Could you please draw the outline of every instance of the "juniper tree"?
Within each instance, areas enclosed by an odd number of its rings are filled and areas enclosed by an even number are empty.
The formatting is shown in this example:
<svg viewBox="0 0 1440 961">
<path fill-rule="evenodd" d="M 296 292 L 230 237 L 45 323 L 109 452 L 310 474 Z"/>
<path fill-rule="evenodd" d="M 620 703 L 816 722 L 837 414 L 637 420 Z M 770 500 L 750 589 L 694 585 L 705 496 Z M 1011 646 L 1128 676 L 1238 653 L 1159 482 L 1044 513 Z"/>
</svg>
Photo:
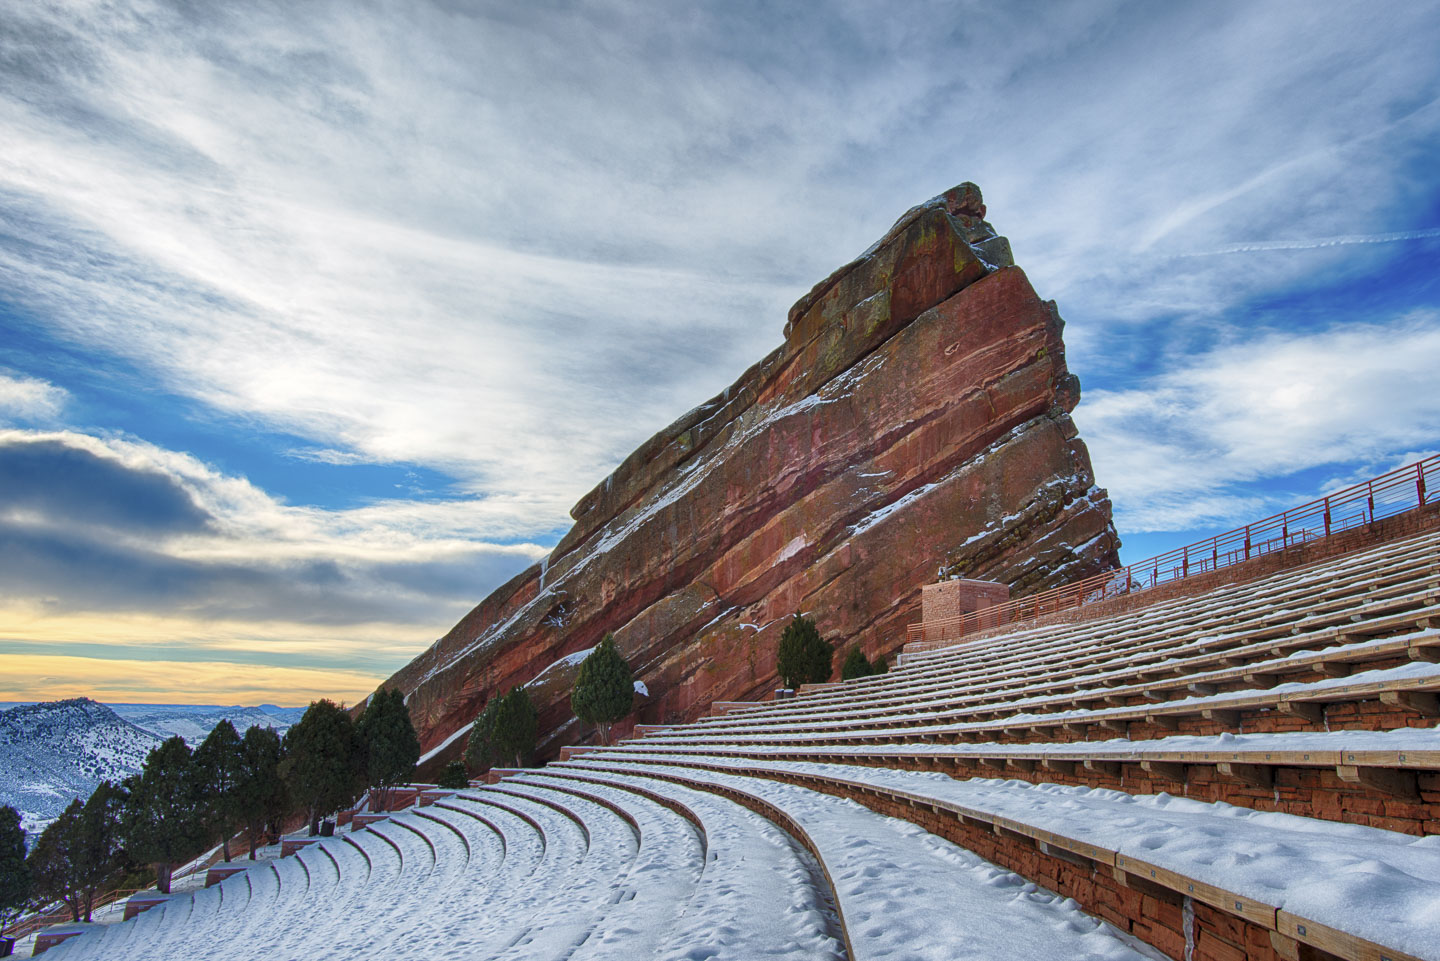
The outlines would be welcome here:
<svg viewBox="0 0 1440 961">
<path fill-rule="evenodd" d="M 495 765 L 496 755 L 494 740 L 494 732 L 495 720 L 502 698 L 498 696 L 491 699 L 473 723 L 467 742 L 464 759 L 469 772 L 482 773 Z"/>
<path fill-rule="evenodd" d="M 842 666 L 841 675 L 842 680 L 847 681 L 871 675 L 873 671 L 872 665 L 860 647 L 857 645 L 851 648 Z"/>
<path fill-rule="evenodd" d="M 242 742 L 232 723 L 227 719 L 221 719 L 193 754 L 193 761 L 203 814 L 211 837 L 218 833 L 221 840 L 223 859 L 227 862 L 231 860 L 230 839 L 240 822 L 238 788 L 243 775 L 244 760 Z"/>
<path fill-rule="evenodd" d="M 516 686 L 498 702 L 491 739 L 496 756 L 513 760 L 516 767 L 523 767 L 523 759 L 533 751 L 538 733 L 538 714 L 524 686 Z"/>
<path fill-rule="evenodd" d="M 346 711 L 329 700 L 322 699 L 311 703 L 299 722 L 288 730 L 283 741 L 284 753 L 279 770 L 293 800 L 307 812 L 310 836 L 318 835 L 320 816 L 350 804 L 355 798 L 360 780 L 361 764 L 354 724 Z"/>
<path fill-rule="evenodd" d="M 26 860 L 36 893 L 44 901 L 62 901 L 69 908 L 73 921 L 90 921 L 94 898 L 104 884 L 116 874 L 123 862 L 119 836 L 121 809 L 125 800 L 124 791 L 109 781 L 102 781 L 86 801 L 75 800 L 42 832 Z"/>
<path fill-rule="evenodd" d="M 629 714 L 633 705 L 635 692 L 633 675 L 627 662 L 618 650 L 612 633 L 608 633 L 582 663 L 571 696 L 572 709 L 581 721 L 595 725 L 603 745 L 608 745 L 611 726 Z"/>
<path fill-rule="evenodd" d="M 283 756 L 280 736 L 273 729 L 252 725 L 241 740 L 241 771 L 235 789 L 237 818 L 246 830 L 250 859 L 255 860 L 257 844 L 267 825 L 279 821 L 284 815 L 288 800 L 285 785 L 279 774 L 279 766 Z"/>
<path fill-rule="evenodd" d="M 122 813 L 122 833 L 127 852 L 137 861 L 152 864 L 156 871 L 158 889 L 168 894 L 172 865 L 198 853 L 207 839 L 201 790 L 190 749 L 181 737 L 175 736 L 165 741 L 149 753 L 140 773 L 126 780 L 125 785 L 129 792 Z"/>
<path fill-rule="evenodd" d="M 372 696 L 356 724 L 356 735 L 365 760 L 366 786 L 379 787 L 385 800 L 381 807 L 388 807 L 389 792 L 394 786 L 411 781 L 421 752 L 418 738 L 400 689 L 381 689 Z"/>
<path fill-rule="evenodd" d="M 76 797 L 61 813 L 44 828 L 30 850 L 26 862 L 37 900 L 42 904 L 60 900 L 70 909 L 72 921 L 80 921 L 80 903 L 75 877 L 80 855 L 78 848 L 79 822 L 82 802 Z"/>
<path fill-rule="evenodd" d="M 32 876 L 26 860 L 25 834 L 21 826 L 21 816 L 13 806 L 0 806 L 0 936 L 25 910 L 29 904 L 33 886 Z"/>
<path fill-rule="evenodd" d="M 462 789 L 467 787 L 469 783 L 465 763 L 458 759 L 450 762 L 444 767 L 437 781 L 437 786 L 446 789 Z"/>
<path fill-rule="evenodd" d="M 833 647 L 821 637 L 814 621 L 797 613 L 782 633 L 777 652 L 777 670 L 785 687 L 793 689 L 805 683 L 820 683 L 829 680 L 832 671 Z"/>
</svg>

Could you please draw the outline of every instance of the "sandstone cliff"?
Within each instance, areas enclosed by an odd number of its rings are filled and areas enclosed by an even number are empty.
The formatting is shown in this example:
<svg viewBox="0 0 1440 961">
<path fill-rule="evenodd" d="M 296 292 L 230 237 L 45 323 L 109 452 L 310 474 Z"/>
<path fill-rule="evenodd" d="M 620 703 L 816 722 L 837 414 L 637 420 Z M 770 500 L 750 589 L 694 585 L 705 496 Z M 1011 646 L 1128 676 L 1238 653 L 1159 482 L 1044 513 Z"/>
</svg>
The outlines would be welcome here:
<svg viewBox="0 0 1440 961">
<path fill-rule="evenodd" d="M 688 413 L 643 445 L 572 509 L 575 525 L 547 559 L 496 590 L 447 634 L 389 681 L 405 690 L 426 750 L 439 746 L 476 716 L 492 693 L 529 681 L 541 711 L 543 756 L 591 735 L 569 716 L 568 689 L 582 653 L 610 629 L 649 691 L 636 716 L 649 723 L 693 719 L 714 700 L 758 697 L 775 685 L 774 651 L 783 622 L 796 610 L 810 613 L 841 652 L 857 642 L 872 656 L 899 648 L 907 622 L 918 619 L 920 590 L 940 569 L 1005 582 L 1022 595 L 1119 564 L 1108 498 L 1093 482 L 1090 460 L 1069 416 L 1079 396 L 1078 380 L 1066 370 L 1061 322 L 1053 303 L 1041 301 L 988 223 L 978 189 L 966 183 L 910 211 L 870 250 L 816 286 L 791 309 L 783 343 L 719 396 Z M 464 744 L 459 736 L 440 756 L 453 757 Z"/>
</svg>

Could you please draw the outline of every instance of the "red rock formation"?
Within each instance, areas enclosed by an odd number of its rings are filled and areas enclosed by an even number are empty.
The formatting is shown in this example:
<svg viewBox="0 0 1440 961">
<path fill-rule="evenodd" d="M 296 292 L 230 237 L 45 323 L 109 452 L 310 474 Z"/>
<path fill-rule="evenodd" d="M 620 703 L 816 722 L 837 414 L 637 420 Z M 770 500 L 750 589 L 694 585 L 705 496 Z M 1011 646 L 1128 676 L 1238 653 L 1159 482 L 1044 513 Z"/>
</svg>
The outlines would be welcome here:
<svg viewBox="0 0 1440 961">
<path fill-rule="evenodd" d="M 899 649 L 907 622 L 918 619 L 920 589 L 941 570 L 1008 583 L 1016 596 L 1116 566 L 1118 545 L 1105 492 L 1094 486 L 1088 454 L 1070 419 L 1080 388 L 1065 366 L 1060 320 L 1052 303 L 1040 301 L 987 222 L 978 189 L 967 183 L 907 213 L 871 250 L 818 285 L 791 309 L 783 343 L 724 392 L 654 436 L 573 508 L 574 526 L 546 560 L 505 584 L 389 682 L 405 690 L 426 750 L 469 723 L 492 693 L 541 676 L 530 688 L 541 710 L 543 754 L 591 735 L 571 719 L 568 696 L 576 662 L 559 659 L 592 646 L 609 629 L 650 693 L 636 715 L 645 723 L 693 719 L 714 700 L 758 697 L 775 685 L 774 652 L 784 620 L 796 611 L 810 612 L 841 651 L 857 641 L 872 656 Z"/>
</svg>

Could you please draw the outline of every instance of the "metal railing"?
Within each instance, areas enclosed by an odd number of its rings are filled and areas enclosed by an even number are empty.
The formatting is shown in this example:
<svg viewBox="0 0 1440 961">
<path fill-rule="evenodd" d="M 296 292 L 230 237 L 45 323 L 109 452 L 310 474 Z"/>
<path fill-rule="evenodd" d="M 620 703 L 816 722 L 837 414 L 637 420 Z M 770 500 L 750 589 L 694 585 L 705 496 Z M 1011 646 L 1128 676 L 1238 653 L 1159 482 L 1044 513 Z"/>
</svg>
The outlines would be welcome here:
<svg viewBox="0 0 1440 961">
<path fill-rule="evenodd" d="M 974 612 L 910 624 L 907 628 L 907 653 L 942 647 L 972 633 L 1077 608 L 1242 563 L 1253 558 L 1358 527 L 1437 502 L 1435 494 L 1426 494 L 1440 484 L 1440 455 L 1435 455 L 1276 515 L 1126 567 L 1097 574 L 1077 582 Z"/>
<path fill-rule="evenodd" d="M 68 905 L 61 904 L 24 917 L 11 926 L 4 929 L 3 936 L 13 938 L 17 941 L 48 926 L 71 921 L 73 912 Z M 102 908 L 130 895 L 149 889 L 143 888 L 122 888 L 111 890 L 98 894 L 91 900 L 88 911 L 83 909 L 79 911 L 82 916 Z"/>
</svg>

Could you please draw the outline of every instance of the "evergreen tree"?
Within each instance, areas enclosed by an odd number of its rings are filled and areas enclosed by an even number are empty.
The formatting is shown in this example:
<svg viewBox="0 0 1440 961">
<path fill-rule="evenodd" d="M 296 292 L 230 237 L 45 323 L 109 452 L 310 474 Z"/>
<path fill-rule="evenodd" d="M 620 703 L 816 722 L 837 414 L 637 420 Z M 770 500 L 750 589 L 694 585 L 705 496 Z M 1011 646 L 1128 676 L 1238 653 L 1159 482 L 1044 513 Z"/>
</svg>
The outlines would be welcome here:
<svg viewBox="0 0 1440 961">
<path fill-rule="evenodd" d="M 352 803 L 359 787 L 363 765 L 352 720 L 346 710 L 323 698 L 312 703 L 299 722 L 288 730 L 284 739 L 284 758 L 278 767 L 292 798 L 307 812 L 311 836 L 318 834 L 321 816 Z"/>
<path fill-rule="evenodd" d="M 446 789 L 463 789 L 469 786 L 468 776 L 464 762 L 458 759 L 450 762 L 444 767 L 438 779 L 437 786 Z"/>
<path fill-rule="evenodd" d="M 871 664 L 871 671 L 872 675 L 879 675 L 887 673 L 889 668 L 887 659 L 883 654 Z"/>
<path fill-rule="evenodd" d="M 268 825 L 278 822 L 284 816 L 288 801 L 284 783 L 279 775 L 279 766 L 283 755 L 280 737 L 273 729 L 252 725 L 241 740 L 241 771 L 235 789 L 237 818 L 246 830 L 249 847 L 249 858 L 254 861 L 258 841 Z"/>
<path fill-rule="evenodd" d="M 397 689 L 381 689 L 372 696 L 356 725 L 356 734 L 364 754 L 367 786 L 380 788 L 385 797 L 383 807 L 389 808 L 389 789 L 412 780 L 421 752 L 418 739 L 401 691 Z"/>
<path fill-rule="evenodd" d="M 635 698 L 634 679 L 628 664 L 618 650 L 612 633 L 607 633 L 598 646 L 583 660 L 571 697 L 572 708 L 579 719 L 585 723 L 594 724 L 603 744 L 608 745 L 611 726 L 630 713 Z"/>
<path fill-rule="evenodd" d="M 127 851 L 134 860 L 154 865 L 157 876 L 157 886 L 162 893 L 169 893 L 172 865 L 198 854 L 208 838 L 203 809 L 203 800 L 190 749 L 181 737 L 175 735 L 150 752 L 140 773 L 126 780 L 129 793 L 122 814 L 122 832 Z"/>
<path fill-rule="evenodd" d="M 493 740 L 495 721 L 502 697 L 493 697 L 473 723 L 467 742 L 465 757 L 465 763 L 469 771 L 483 773 L 495 765 L 496 753 Z"/>
<path fill-rule="evenodd" d="M 123 865 L 119 831 L 124 792 L 110 782 L 103 780 L 85 803 L 76 798 L 56 820 L 49 825 L 37 840 L 26 861 L 37 893 L 45 901 L 62 901 L 70 910 L 72 919 L 90 921 L 94 898 Z"/>
<path fill-rule="evenodd" d="M 84 805 L 77 797 L 43 831 L 30 849 L 26 862 L 37 901 L 42 904 L 62 900 L 70 910 L 73 921 L 80 921 L 80 900 L 75 880 L 77 874 L 76 865 L 79 858 L 78 843 L 80 812 Z"/>
<path fill-rule="evenodd" d="M 523 759 L 533 751 L 538 733 L 538 714 L 524 686 L 516 686 L 502 698 L 496 711 L 491 739 L 493 749 L 497 757 L 507 760 L 513 759 L 515 767 L 523 767 Z"/>
<path fill-rule="evenodd" d="M 10 805 L 0 806 L 0 937 L 7 927 L 23 913 L 29 904 L 33 885 L 30 869 L 26 862 L 25 837 L 19 812 Z"/>
<path fill-rule="evenodd" d="M 229 719 L 221 719 L 195 752 L 193 761 L 204 819 L 211 837 L 218 833 L 221 839 L 223 858 L 226 862 L 231 860 L 229 842 L 240 821 L 237 789 L 243 774 L 244 757 L 241 739 Z"/>
<path fill-rule="evenodd" d="M 871 664 L 860 647 L 857 645 L 851 648 L 842 666 L 841 676 L 842 680 L 847 681 L 868 676 L 873 673 Z"/>
<path fill-rule="evenodd" d="M 829 680 L 832 671 L 833 647 L 821 637 L 815 622 L 797 613 L 783 631 L 777 651 L 777 670 L 785 687 L 796 688 L 805 683 L 820 683 Z"/>
</svg>

